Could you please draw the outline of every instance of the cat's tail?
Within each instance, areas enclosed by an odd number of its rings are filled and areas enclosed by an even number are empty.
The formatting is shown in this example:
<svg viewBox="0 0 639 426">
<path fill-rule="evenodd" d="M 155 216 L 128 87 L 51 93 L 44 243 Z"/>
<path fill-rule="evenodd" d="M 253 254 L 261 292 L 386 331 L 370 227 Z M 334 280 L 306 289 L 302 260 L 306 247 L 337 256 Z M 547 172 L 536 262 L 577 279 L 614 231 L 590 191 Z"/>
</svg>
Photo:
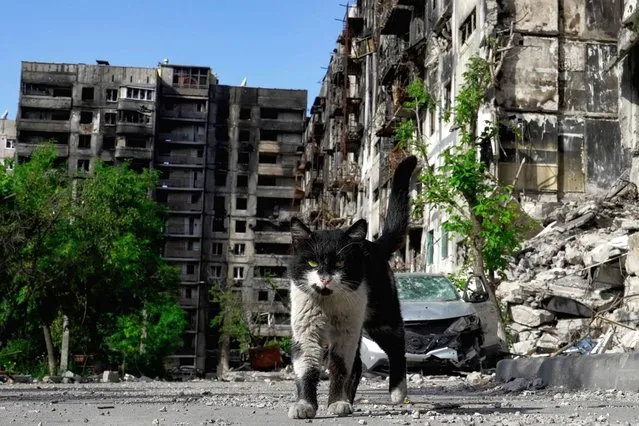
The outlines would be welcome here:
<svg viewBox="0 0 639 426">
<path fill-rule="evenodd" d="M 411 176 L 417 165 L 417 160 L 416 156 L 409 156 L 402 161 L 397 167 L 392 178 L 392 188 L 390 193 L 385 222 L 384 222 L 382 234 L 376 242 L 384 259 L 389 260 L 394 252 L 402 246 L 408 227 L 410 211 L 409 200 L 409 188 Z"/>
</svg>

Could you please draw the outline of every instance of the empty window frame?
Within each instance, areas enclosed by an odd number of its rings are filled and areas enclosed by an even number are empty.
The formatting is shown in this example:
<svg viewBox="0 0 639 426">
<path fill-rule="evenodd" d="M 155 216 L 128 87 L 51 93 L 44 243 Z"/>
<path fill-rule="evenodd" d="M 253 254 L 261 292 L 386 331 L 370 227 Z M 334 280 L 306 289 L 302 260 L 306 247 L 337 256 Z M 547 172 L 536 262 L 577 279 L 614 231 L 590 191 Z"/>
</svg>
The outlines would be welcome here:
<svg viewBox="0 0 639 426">
<path fill-rule="evenodd" d="M 240 280 L 244 279 L 244 267 L 235 266 L 234 268 L 233 266 L 233 278 L 236 280 Z"/>
<path fill-rule="evenodd" d="M 237 220 L 236 222 L 235 220 L 235 232 L 238 233 L 245 233 L 247 228 L 247 224 L 246 221 L 241 220 Z"/>
<path fill-rule="evenodd" d="M 211 243 L 211 253 L 212 255 L 216 255 L 218 256 L 223 254 L 223 244 L 221 243 Z"/>
<path fill-rule="evenodd" d="M 459 33 L 460 39 L 460 43 L 463 45 L 470 37 L 476 28 L 476 10 L 477 9 L 473 8 L 468 17 L 464 21 L 460 27 Z"/>
<path fill-rule="evenodd" d="M 244 255 L 246 250 L 246 244 L 244 243 L 237 243 L 234 245 L 233 252 L 236 255 Z"/>
<path fill-rule="evenodd" d="M 220 265 L 210 265 L 208 269 L 209 269 L 209 277 L 212 278 L 221 278 L 222 276 L 222 266 Z"/>
<path fill-rule="evenodd" d="M 89 170 L 90 164 L 90 160 L 88 159 L 80 159 L 78 160 L 77 161 L 77 171 L 81 173 L 87 173 Z"/>
<path fill-rule="evenodd" d="M 115 137 L 113 136 L 104 136 L 103 139 L 103 149 L 114 149 L 115 147 Z"/>
<path fill-rule="evenodd" d="M 189 67 L 179 67 L 173 69 L 173 87 L 194 88 L 208 88 L 208 83 L 209 69 L 205 68 Z"/>
<path fill-rule="evenodd" d="M 78 148 L 83 149 L 89 149 L 91 146 L 91 135 L 87 135 L 83 134 L 79 135 L 78 146 Z"/>
<path fill-rule="evenodd" d="M 92 87 L 83 87 L 81 93 L 81 99 L 84 100 L 93 100 L 94 98 L 94 88 Z"/>
<path fill-rule="evenodd" d="M 237 188 L 244 188 L 248 187 L 248 176 L 246 175 L 238 175 L 236 180 L 236 184 Z"/>
<path fill-rule="evenodd" d="M 152 101 L 154 97 L 154 90 L 135 88 L 126 88 L 126 98 L 129 99 L 149 101 Z"/>
<path fill-rule="evenodd" d="M 80 124 L 88 124 L 92 123 L 93 119 L 93 112 L 89 111 L 81 111 L 80 116 Z"/>
<path fill-rule="evenodd" d="M 112 126 L 116 124 L 117 118 L 117 114 L 114 112 L 105 112 L 104 119 L 104 125 L 107 126 Z"/>
<path fill-rule="evenodd" d="M 118 100 L 118 89 L 112 88 L 110 89 L 106 89 L 106 101 L 109 102 L 114 102 Z"/>
<path fill-rule="evenodd" d="M 247 208 L 247 198 L 241 197 L 237 197 L 236 200 L 236 210 L 246 210 Z"/>
<path fill-rule="evenodd" d="M 137 124 L 150 124 L 151 120 L 151 116 L 146 114 L 141 113 L 137 111 L 125 110 L 119 110 L 118 113 L 118 123 Z"/>
<path fill-rule="evenodd" d="M 14 149 L 15 147 L 16 140 L 14 139 L 6 139 L 5 148 L 10 149 Z"/>
</svg>

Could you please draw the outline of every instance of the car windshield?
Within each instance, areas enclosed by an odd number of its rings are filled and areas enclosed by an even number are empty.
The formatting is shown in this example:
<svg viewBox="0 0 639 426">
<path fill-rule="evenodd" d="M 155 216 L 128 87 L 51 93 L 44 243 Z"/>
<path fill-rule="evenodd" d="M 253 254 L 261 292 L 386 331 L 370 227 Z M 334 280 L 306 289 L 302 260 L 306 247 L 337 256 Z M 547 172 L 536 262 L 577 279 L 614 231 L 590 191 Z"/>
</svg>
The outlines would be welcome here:
<svg viewBox="0 0 639 426">
<path fill-rule="evenodd" d="M 450 280 L 443 276 L 413 276 L 409 275 L 407 276 L 396 276 L 396 280 L 398 291 L 399 299 L 405 301 L 417 301 L 442 302 L 458 300 L 460 297 Z"/>
</svg>

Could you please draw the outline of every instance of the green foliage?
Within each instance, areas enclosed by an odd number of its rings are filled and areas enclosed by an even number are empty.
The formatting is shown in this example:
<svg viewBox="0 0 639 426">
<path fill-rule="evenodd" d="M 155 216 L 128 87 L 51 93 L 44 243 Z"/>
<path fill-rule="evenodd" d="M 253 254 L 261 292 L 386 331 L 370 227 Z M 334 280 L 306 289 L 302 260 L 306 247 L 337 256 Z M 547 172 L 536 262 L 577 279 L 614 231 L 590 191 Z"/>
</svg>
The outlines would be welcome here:
<svg viewBox="0 0 639 426">
<path fill-rule="evenodd" d="M 16 165 L 12 172 L 0 166 L 0 341 L 6 341 L 21 333 L 33 333 L 33 338 L 42 339 L 42 325 L 49 325 L 57 342 L 59 338 L 59 327 L 52 323 L 63 315 L 70 317 L 73 351 L 105 354 L 104 337 L 113 335 L 116 318 L 139 313 L 142 307 L 158 300 L 159 295 L 177 293 L 179 273 L 162 259 L 163 227 L 166 211 L 152 199 L 151 194 L 157 180 L 157 173 L 152 171 L 135 172 L 126 165 L 110 167 L 97 163 L 92 173 L 83 179 L 72 179 L 57 160 L 55 148 L 49 144 L 36 150 L 29 161 Z"/>
<path fill-rule="evenodd" d="M 30 374 L 37 378 L 41 378 L 46 374 L 47 370 L 43 346 L 33 339 L 17 338 L 8 341 L 0 350 L 0 366 L 4 367 L 7 371 L 15 373 Z"/>
<path fill-rule="evenodd" d="M 163 359 L 180 347 L 184 330 L 188 326 L 184 311 L 173 299 L 166 297 L 162 297 L 157 300 L 145 303 L 143 309 L 135 313 L 116 317 L 116 331 L 106 339 L 107 345 L 111 351 L 115 353 L 115 358 L 128 366 L 130 371 L 151 375 L 161 374 L 163 370 Z"/>
<path fill-rule="evenodd" d="M 443 228 L 467 241 L 473 252 L 474 260 L 480 263 L 481 269 L 498 271 L 507 266 L 506 258 L 519 244 L 522 233 L 519 209 L 510 203 L 512 187 L 498 184 L 486 163 L 480 160 L 477 148 L 480 143 L 488 143 L 497 137 L 498 123 L 486 122 L 481 135 L 477 135 L 477 121 L 478 113 L 492 85 L 490 63 L 476 56 L 469 59 L 467 67 L 463 75 L 463 82 L 451 108 L 443 112 L 443 118 L 458 129 L 458 143 L 446 149 L 439 155 L 438 167 L 424 168 L 419 177 L 423 189 L 415 201 L 414 213 L 418 216 L 422 215 L 428 205 L 445 212 L 449 216 Z M 428 144 L 416 126 L 419 121 L 419 111 L 425 106 L 432 104 L 431 98 L 425 91 L 423 82 L 417 78 L 406 88 L 410 99 L 404 105 L 414 111 L 416 118 L 404 120 L 397 126 L 395 136 L 401 146 L 412 147 L 423 156 L 427 164 L 433 164 L 428 157 Z"/>
<path fill-rule="evenodd" d="M 246 312 L 242 298 L 241 293 L 233 291 L 229 289 L 211 289 L 212 302 L 219 305 L 219 312 L 211 319 L 211 326 L 219 329 L 222 336 L 226 335 L 235 340 L 239 343 L 241 351 L 247 351 L 252 345 L 254 338 L 251 327 L 249 314 Z"/>
</svg>

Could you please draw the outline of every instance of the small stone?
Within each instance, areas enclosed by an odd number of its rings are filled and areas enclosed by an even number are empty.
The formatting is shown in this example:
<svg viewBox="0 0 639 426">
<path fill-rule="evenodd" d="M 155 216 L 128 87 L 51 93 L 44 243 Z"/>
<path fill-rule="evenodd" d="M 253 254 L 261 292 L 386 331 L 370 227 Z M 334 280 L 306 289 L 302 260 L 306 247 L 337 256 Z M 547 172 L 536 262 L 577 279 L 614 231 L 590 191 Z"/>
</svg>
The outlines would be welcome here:
<svg viewBox="0 0 639 426">
<path fill-rule="evenodd" d="M 161 408 L 160 407 L 159 412 L 167 412 L 167 407 L 165 406 Z"/>
<path fill-rule="evenodd" d="M 358 422 L 358 424 L 362 425 L 366 425 L 368 424 L 366 420 L 360 419 Z"/>
<path fill-rule="evenodd" d="M 415 419 L 420 419 L 421 415 L 419 410 L 413 410 L 412 414 L 412 418 Z"/>
</svg>

